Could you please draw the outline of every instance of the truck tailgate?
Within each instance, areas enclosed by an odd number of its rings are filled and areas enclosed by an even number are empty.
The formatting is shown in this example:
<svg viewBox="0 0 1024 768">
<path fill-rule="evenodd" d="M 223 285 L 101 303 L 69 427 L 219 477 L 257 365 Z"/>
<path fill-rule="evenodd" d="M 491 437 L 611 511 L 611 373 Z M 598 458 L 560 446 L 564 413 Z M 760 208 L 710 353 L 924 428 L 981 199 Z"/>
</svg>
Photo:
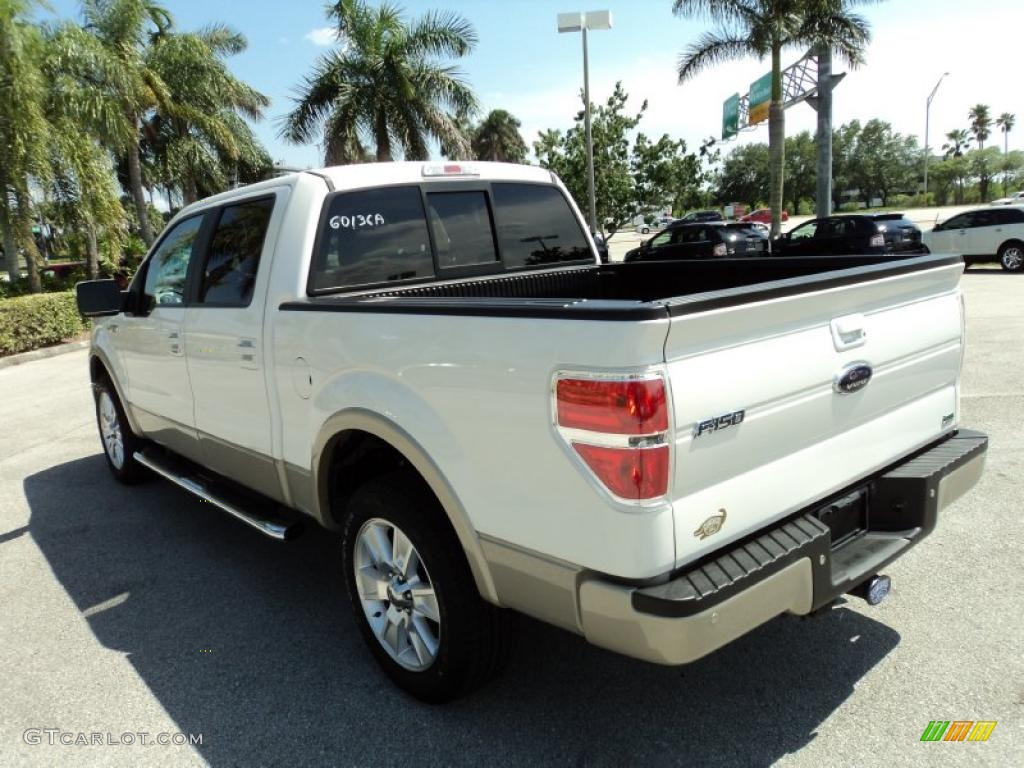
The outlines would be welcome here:
<svg viewBox="0 0 1024 768">
<path fill-rule="evenodd" d="M 790 280 L 761 286 L 756 301 L 736 304 L 706 296 L 668 303 L 672 318 L 666 342 L 666 360 L 673 401 L 675 435 L 673 503 L 677 566 L 691 561 L 850 484 L 951 431 L 958 421 L 958 381 L 962 347 L 961 264 L 952 264 L 873 279 L 866 276 L 825 289 L 802 291 Z M 867 384 L 853 392 L 838 392 L 837 375 L 854 363 L 866 363 L 873 372 Z"/>
</svg>

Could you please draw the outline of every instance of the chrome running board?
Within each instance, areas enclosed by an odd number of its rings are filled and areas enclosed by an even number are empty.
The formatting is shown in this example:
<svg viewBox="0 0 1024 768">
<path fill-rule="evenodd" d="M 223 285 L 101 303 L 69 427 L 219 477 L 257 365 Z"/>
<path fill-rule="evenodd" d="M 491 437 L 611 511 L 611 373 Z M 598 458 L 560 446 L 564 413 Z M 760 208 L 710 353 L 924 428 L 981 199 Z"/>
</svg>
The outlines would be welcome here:
<svg viewBox="0 0 1024 768">
<path fill-rule="evenodd" d="M 268 499 L 260 501 L 243 491 L 234 489 L 226 482 L 211 481 L 192 471 L 189 461 L 170 455 L 151 455 L 142 450 L 134 453 L 134 459 L 140 464 L 200 498 L 214 505 L 269 537 L 283 541 L 292 539 L 302 530 L 299 520 L 288 520 L 279 514 L 280 506 Z"/>
</svg>

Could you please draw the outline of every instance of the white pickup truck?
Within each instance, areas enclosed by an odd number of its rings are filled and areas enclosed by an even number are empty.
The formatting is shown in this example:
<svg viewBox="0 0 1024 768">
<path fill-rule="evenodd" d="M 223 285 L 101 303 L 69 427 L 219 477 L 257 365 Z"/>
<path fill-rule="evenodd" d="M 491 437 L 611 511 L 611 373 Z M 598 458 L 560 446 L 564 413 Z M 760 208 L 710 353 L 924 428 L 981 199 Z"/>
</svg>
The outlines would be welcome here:
<svg viewBox="0 0 1024 768">
<path fill-rule="evenodd" d="M 78 285 L 79 310 L 94 318 L 90 365 L 102 442 L 111 471 L 125 483 L 156 472 L 273 537 L 288 539 L 305 518 L 342 534 L 343 571 L 356 619 L 376 659 L 396 683 L 425 700 L 448 700 L 493 676 L 507 650 L 508 619 L 514 610 L 580 634 L 598 646 L 664 665 L 691 662 L 782 613 L 809 614 L 851 591 L 875 603 L 888 589 L 880 570 L 930 533 L 943 510 L 978 480 L 988 439 L 959 427 L 958 393 L 963 351 L 962 259 L 954 256 L 754 258 L 602 265 L 576 206 L 556 177 L 538 167 L 482 163 L 385 163 L 302 172 L 225 193 L 189 206 L 172 220 L 125 293 L 108 280 Z"/>
</svg>

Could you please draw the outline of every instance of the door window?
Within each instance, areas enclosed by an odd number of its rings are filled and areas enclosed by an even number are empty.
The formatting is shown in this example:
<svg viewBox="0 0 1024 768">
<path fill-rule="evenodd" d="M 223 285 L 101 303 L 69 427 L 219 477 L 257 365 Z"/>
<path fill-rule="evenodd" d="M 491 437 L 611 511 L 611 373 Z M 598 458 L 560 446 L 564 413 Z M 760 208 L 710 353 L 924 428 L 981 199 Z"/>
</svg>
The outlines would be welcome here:
<svg viewBox="0 0 1024 768">
<path fill-rule="evenodd" d="M 144 287 L 144 305 L 147 312 L 157 306 L 167 306 L 182 305 L 185 300 L 186 280 L 189 264 L 203 220 L 203 215 L 197 215 L 179 223 L 165 236 L 147 263 Z"/>
<path fill-rule="evenodd" d="M 678 242 L 677 235 L 678 237 L 679 230 L 667 230 L 650 239 L 650 247 L 658 247 L 666 245 L 672 242 Z"/>
<path fill-rule="evenodd" d="M 1024 223 L 1024 210 L 1011 207 L 1008 208 L 995 210 L 991 211 L 995 219 L 995 223 L 1001 225 Z"/>
<path fill-rule="evenodd" d="M 462 192 L 437 192 L 427 194 L 429 218 L 437 254 L 438 265 L 442 268 L 452 268 L 476 266 L 496 262 L 498 258 L 486 195 L 483 191 L 466 191 Z"/>
<path fill-rule="evenodd" d="M 972 226 L 974 213 L 965 213 L 953 217 L 940 225 L 942 230 L 950 230 L 967 228 Z"/>
<path fill-rule="evenodd" d="M 790 234 L 790 240 L 797 241 L 811 239 L 816 236 L 820 222 L 812 221 L 804 224 L 794 229 Z"/>
<path fill-rule="evenodd" d="M 273 199 L 262 199 L 225 207 L 222 211 L 210 243 L 201 283 L 199 299 L 201 303 L 241 307 L 248 306 L 251 301 L 264 242 L 274 203 Z"/>
</svg>

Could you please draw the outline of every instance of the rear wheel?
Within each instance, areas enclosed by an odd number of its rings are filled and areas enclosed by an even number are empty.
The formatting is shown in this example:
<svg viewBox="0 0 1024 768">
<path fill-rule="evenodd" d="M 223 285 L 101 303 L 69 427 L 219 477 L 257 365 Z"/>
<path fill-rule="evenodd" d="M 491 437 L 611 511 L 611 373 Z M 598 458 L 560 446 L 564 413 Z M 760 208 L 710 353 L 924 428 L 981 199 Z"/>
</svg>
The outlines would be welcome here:
<svg viewBox="0 0 1024 768">
<path fill-rule="evenodd" d="M 1024 267 L 1024 244 L 1017 242 L 1011 242 L 1003 245 L 998 253 L 1000 264 L 1003 269 L 1010 272 L 1020 272 Z"/>
<path fill-rule="evenodd" d="M 498 674 L 508 656 L 509 613 L 484 601 L 479 594 L 460 544 L 429 490 L 411 472 L 398 472 L 370 480 L 353 494 L 344 526 L 343 547 L 345 581 L 357 623 L 378 664 L 394 683 L 419 699 L 430 702 L 445 702 L 466 694 Z"/>
<path fill-rule="evenodd" d="M 97 421 L 106 460 L 109 468 L 117 480 L 125 484 L 136 484 L 146 477 L 145 468 L 135 461 L 134 454 L 144 446 L 143 440 L 133 433 L 125 415 L 123 407 L 112 383 L 104 376 L 96 382 L 94 387 Z"/>
</svg>

